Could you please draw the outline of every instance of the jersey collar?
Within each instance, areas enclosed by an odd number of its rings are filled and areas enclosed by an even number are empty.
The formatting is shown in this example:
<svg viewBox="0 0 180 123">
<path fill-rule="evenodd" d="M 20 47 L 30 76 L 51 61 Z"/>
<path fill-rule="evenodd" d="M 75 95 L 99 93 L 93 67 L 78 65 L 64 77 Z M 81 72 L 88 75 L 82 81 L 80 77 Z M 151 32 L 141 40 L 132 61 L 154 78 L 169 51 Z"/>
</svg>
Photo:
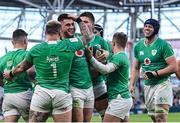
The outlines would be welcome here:
<svg viewBox="0 0 180 123">
<path fill-rule="evenodd" d="M 53 40 L 55 41 L 47 41 L 48 44 L 57 44 L 59 42 L 57 41 Z"/>
</svg>

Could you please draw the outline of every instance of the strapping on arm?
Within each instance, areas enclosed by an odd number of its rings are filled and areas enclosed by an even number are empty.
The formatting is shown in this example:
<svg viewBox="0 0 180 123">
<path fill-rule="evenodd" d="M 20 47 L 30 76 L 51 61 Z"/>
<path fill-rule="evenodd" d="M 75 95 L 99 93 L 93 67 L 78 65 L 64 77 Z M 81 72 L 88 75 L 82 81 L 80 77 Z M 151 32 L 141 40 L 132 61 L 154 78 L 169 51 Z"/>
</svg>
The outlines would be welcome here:
<svg viewBox="0 0 180 123">
<path fill-rule="evenodd" d="M 102 74 L 106 74 L 110 73 L 114 71 L 118 68 L 118 65 L 117 65 L 113 63 L 112 62 L 105 65 L 100 62 L 93 57 L 90 59 L 90 61 L 91 63 L 94 68 Z"/>
</svg>

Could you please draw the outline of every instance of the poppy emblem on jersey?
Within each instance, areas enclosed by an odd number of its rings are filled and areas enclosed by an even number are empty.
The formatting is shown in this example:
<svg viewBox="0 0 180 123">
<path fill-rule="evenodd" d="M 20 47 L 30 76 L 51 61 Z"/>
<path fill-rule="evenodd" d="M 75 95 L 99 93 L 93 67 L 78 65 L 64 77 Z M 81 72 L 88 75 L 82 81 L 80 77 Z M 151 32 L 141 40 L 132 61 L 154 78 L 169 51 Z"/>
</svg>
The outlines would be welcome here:
<svg viewBox="0 0 180 123">
<path fill-rule="evenodd" d="M 151 62 L 149 58 L 145 58 L 144 60 L 144 64 L 147 65 L 149 65 Z"/>
<path fill-rule="evenodd" d="M 84 51 L 83 50 L 79 50 L 75 52 L 76 56 L 81 57 L 84 55 Z"/>
<path fill-rule="evenodd" d="M 152 49 L 152 55 L 155 56 L 157 52 L 158 51 L 154 49 L 153 51 Z"/>
</svg>

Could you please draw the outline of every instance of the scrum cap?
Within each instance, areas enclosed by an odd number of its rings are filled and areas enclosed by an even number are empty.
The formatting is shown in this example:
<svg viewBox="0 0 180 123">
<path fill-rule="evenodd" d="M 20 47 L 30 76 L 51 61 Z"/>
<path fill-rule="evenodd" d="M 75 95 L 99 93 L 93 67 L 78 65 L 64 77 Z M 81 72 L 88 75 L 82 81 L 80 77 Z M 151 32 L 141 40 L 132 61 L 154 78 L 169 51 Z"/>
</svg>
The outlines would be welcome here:
<svg viewBox="0 0 180 123">
<path fill-rule="evenodd" d="M 152 34 L 158 34 L 160 26 L 159 21 L 158 21 L 154 19 L 149 19 L 145 21 L 144 25 L 148 24 L 152 25 L 154 29 L 154 33 Z"/>
</svg>

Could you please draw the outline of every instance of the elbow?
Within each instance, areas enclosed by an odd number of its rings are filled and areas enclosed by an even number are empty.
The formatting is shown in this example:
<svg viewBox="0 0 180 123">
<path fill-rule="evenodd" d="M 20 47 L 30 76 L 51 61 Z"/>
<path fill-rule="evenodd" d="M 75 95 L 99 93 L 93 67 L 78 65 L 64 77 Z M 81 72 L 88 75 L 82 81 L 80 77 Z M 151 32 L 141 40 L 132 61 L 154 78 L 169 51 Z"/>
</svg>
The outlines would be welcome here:
<svg viewBox="0 0 180 123">
<path fill-rule="evenodd" d="M 177 71 L 176 76 L 179 81 L 180 79 L 180 72 L 178 73 Z"/>
<path fill-rule="evenodd" d="M 104 69 L 105 70 L 98 71 L 103 75 L 105 75 L 109 73 L 109 71 Z"/>
<path fill-rule="evenodd" d="M 178 68 L 177 65 L 173 65 L 172 68 L 172 73 L 177 73 L 178 72 Z"/>
</svg>

